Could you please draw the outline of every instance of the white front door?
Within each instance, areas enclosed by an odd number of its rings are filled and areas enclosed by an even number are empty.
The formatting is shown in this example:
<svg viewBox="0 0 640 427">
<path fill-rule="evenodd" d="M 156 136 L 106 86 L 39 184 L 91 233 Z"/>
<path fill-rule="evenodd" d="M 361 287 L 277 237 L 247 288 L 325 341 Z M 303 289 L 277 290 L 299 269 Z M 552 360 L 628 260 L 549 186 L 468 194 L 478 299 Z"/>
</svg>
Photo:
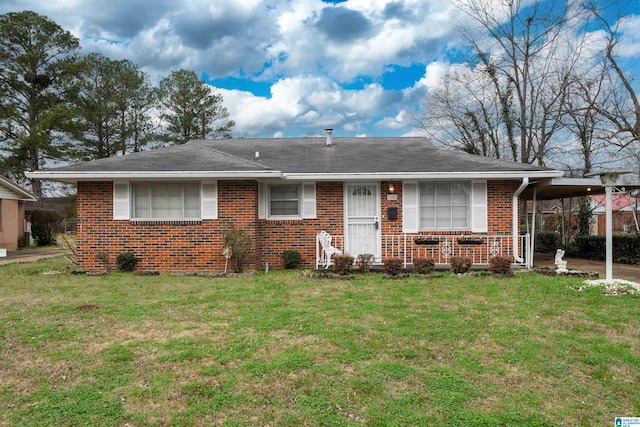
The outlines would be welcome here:
<svg viewBox="0 0 640 427">
<path fill-rule="evenodd" d="M 345 244 L 346 252 L 355 258 L 361 254 L 373 254 L 376 260 L 380 260 L 380 211 L 379 184 L 371 183 L 367 183 L 353 184 L 349 183 L 345 185 L 345 217 L 346 227 Z"/>
</svg>

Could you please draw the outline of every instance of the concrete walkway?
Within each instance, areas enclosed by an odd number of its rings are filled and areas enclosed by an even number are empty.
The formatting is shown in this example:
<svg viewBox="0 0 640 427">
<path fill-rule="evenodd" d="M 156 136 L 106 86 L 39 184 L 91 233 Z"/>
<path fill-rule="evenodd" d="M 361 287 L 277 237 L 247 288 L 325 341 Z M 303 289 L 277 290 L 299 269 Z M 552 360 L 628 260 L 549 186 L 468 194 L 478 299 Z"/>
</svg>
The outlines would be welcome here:
<svg viewBox="0 0 640 427">
<path fill-rule="evenodd" d="M 603 261 L 597 261 L 566 257 L 562 258 L 567 262 L 567 267 L 570 271 L 572 269 L 591 272 L 597 272 L 600 279 L 606 279 L 606 263 Z M 631 281 L 636 283 L 640 283 L 640 266 L 627 264 L 613 263 L 612 267 L 613 279 L 619 279 Z M 534 267 L 543 267 L 556 268 L 555 263 L 555 253 L 534 253 Z"/>
<path fill-rule="evenodd" d="M 40 249 L 36 248 L 32 249 L 24 249 L 8 252 L 6 257 L 0 257 L 0 265 L 15 263 L 31 262 L 43 259 L 61 256 L 67 253 L 66 249 L 59 247 L 47 247 Z"/>
</svg>

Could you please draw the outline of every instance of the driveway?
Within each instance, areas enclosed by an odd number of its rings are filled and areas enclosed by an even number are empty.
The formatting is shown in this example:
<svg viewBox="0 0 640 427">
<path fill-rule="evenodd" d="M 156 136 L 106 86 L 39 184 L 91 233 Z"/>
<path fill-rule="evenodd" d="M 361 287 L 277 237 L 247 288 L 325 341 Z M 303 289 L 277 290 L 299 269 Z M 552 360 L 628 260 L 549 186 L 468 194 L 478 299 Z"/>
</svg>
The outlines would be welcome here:
<svg viewBox="0 0 640 427">
<path fill-rule="evenodd" d="M 564 256 L 563 260 L 567 261 L 567 268 L 570 270 L 577 270 L 593 272 L 594 271 L 599 274 L 600 279 L 606 279 L 606 263 L 602 261 L 587 260 L 578 258 L 572 258 Z M 612 267 L 613 279 L 619 279 L 631 281 L 636 283 L 640 283 L 640 266 L 627 264 L 613 263 Z M 555 253 L 536 253 L 534 255 L 534 267 L 544 267 L 555 268 Z"/>
</svg>

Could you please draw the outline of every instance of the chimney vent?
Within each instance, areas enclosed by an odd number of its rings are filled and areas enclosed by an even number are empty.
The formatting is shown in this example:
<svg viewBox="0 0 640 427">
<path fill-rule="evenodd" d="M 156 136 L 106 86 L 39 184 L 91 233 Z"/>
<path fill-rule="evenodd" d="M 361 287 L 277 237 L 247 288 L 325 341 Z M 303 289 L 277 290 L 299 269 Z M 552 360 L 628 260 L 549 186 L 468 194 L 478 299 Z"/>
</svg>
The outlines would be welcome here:
<svg viewBox="0 0 640 427">
<path fill-rule="evenodd" d="M 332 135 L 333 129 L 331 128 L 327 128 L 325 129 L 326 135 L 326 146 L 332 146 L 333 144 L 333 140 Z"/>
</svg>

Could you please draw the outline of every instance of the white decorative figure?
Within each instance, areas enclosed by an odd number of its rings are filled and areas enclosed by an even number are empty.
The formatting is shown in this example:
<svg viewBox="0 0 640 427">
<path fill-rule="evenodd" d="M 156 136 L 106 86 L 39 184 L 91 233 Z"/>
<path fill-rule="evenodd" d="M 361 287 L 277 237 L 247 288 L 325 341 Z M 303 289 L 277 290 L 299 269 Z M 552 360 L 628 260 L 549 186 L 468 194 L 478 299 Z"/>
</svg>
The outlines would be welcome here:
<svg viewBox="0 0 640 427">
<path fill-rule="evenodd" d="M 565 250 L 559 249 L 558 248 L 555 257 L 556 273 L 563 273 L 568 272 L 567 266 L 567 262 L 562 259 L 565 253 Z"/>
</svg>

